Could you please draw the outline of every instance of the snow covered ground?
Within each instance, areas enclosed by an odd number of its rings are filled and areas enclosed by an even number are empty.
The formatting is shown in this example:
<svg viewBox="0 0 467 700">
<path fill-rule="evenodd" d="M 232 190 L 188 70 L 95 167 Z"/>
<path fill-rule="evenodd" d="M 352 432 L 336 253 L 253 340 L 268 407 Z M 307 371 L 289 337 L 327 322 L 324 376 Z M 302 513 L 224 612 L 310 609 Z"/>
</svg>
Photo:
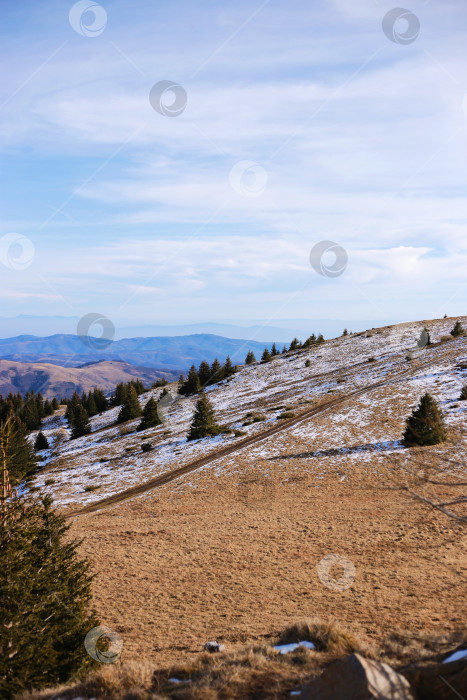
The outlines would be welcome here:
<svg viewBox="0 0 467 700">
<path fill-rule="evenodd" d="M 313 472 L 318 480 L 331 466 L 344 469 L 353 464 L 371 465 L 404 449 L 400 441 L 403 422 L 424 392 L 429 391 L 440 402 L 447 424 L 465 447 L 467 402 L 458 400 L 462 386 L 467 383 L 467 337 L 450 340 L 435 347 L 417 348 L 417 342 L 425 324 L 429 328 L 432 342 L 436 343 L 452 329 L 453 319 L 446 319 L 376 329 L 329 341 L 313 348 L 279 356 L 270 363 L 246 366 L 230 379 L 208 389 L 219 423 L 253 436 L 274 424 L 285 409 L 298 413 L 316 404 L 383 380 L 389 383 L 324 412 L 239 453 L 243 466 L 247 460 L 251 468 L 267 475 L 286 457 L 297 471 Z M 241 439 L 231 434 L 189 442 L 185 439 L 197 399 L 190 397 L 180 399 L 168 408 L 166 423 L 156 428 L 136 433 L 137 420 L 123 426 L 115 425 L 119 408 L 114 408 L 91 419 L 92 434 L 72 441 L 63 414 L 45 419 L 42 430 L 49 440 L 50 449 L 41 454 L 43 467 L 34 480 L 34 485 L 49 492 L 59 505 L 87 504 L 133 486 Z M 170 488 L 196 488 L 198 475 L 209 472 L 211 476 L 230 473 L 238 479 L 239 459 L 235 453 L 178 480 Z M 142 405 L 152 396 L 159 397 L 161 390 L 155 389 L 139 397 Z M 251 423 L 248 412 L 264 415 L 264 420 Z M 154 449 L 143 453 L 140 444 L 150 442 Z M 398 373 L 409 371 L 408 375 L 396 381 Z M 407 360 L 407 351 L 413 351 L 413 359 Z M 428 368 L 423 364 L 433 359 Z M 461 321 L 467 328 L 467 318 Z"/>
</svg>

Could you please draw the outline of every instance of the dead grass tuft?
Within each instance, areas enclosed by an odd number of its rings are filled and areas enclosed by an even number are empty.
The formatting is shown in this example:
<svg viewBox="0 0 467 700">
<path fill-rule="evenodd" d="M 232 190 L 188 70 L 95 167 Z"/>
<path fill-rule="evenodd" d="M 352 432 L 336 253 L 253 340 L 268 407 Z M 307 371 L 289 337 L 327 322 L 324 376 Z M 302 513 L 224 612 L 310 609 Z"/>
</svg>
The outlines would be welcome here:
<svg viewBox="0 0 467 700">
<path fill-rule="evenodd" d="M 308 641 L 313 643 L 318 651 L 326 652 L 338 655 L 347 653 L 358 652 L 365 656 L 374 657 L 375 653 L 368 643 L 357 638 L 354 634 L 350 632 L 335 621 L 324 621 L 317 617 L 298 621 L 283 630 L 279 639 L 279 644 L 296 643 L 302 641 Z"/>
</svg>

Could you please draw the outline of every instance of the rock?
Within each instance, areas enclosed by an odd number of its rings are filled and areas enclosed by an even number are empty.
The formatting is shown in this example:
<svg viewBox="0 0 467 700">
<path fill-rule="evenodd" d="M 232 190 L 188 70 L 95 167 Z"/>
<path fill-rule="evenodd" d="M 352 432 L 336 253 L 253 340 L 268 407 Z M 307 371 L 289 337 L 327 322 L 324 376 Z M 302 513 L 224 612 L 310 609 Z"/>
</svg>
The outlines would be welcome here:
<svg viewBox="0 0 467 700">
<path fill-rule="evenodd" d="M 445 654 L 439 662 L 412 666 L 404 671 L 422 700 L 457 700 L 461 698 L 467 698 L 467 658 L 461 653 L 466 648 L 462 646 L 457 649 Z"/>
<path fill-rule="evenodd" d="M 214 653 L 219 652 L 224 650 L 224 645 L 220 644 L 216 641 L 207 641 L 204 646 L 204 650 L 210 653 Z"/>
<path fill-rule="evenodd" d="M 302 700 L 416 700 L 408 681 L 394 670 L 387 664 L 367 659 L 358 654 L 353 654 L 329 665 L 324 671 L 322 675 L 312 680 L 303 687 L 301 695 Z"/>
</svg>

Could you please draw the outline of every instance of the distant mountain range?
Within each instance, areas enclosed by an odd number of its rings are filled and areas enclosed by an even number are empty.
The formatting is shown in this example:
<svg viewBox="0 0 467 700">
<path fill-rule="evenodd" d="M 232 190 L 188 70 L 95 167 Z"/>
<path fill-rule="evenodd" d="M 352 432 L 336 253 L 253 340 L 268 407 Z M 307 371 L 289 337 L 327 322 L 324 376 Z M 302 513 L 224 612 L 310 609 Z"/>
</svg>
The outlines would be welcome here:
<svg viewBox="0 0 467 700">
<path fill-rule="evenodd" d="M 156 379 L 165 378 L 168 382 L 178 379 L 178 372 L 163 371 L 140 367 L 120 362 L 104 361 L 88 364 L 80 368 L 64 367 L 58 365 L 39 362 L 35 363 L 16 362 L 2 359 L 0 363 L 0 395 L 6 396 L 11 392 L 24 394 L 28 391 L 40 392 L 47 398 L 57 397 L 58 398 L 71 397 L 75 389 L 79 393 L 86 392 L 96 386 L 103 389 L 107 393 L 111 393 L 118 382 L 127 382 L 133 379 L 140 378 L 146 386 L 150 386 Z"/>
<path fill-rule="evenodd" d="M 134 366 L 175 371 L 185 371 L 194 363 L 197 367 L 203 359 L 211 363 L 217 357 L 222 363 L 229 354 L 232 362 L 242 364 L 249 349 L 253 351 L 259 359 L 265 346 L 271 347 L 272 343 L 267 343 L 227 338 L 209 334 L 198 334 L 185 336 L 128 338 L 111 342 L 103 348 L 96 347 L 97 342 L 91 338 L 89 343 L 85 343 L 76 335 L 58 334 L 46 337 L 27 335 L 4 339 L 0 339 L 0 358 L 12 361 L 33 363 L 40 362 L 67 367 L 79 367 L 88 362 L 116 361 L 124 362 Z"/>
<path fill-rule="evenodd" d="M 316 335 L 322 333 L 326 339 L 340 335 L 345 327 L 356 332 L 370 328 L 399 323 L 402 319 L 351 320 L 317 318 L 319 319 L 274 319 L 273 324 L 266 321 L 257 320 L 244 323 L 207 322 L 170 324 L 115 322 L 115 339 L 142 337 L 183 336 L 198 334 L 215 335 L 233 339 L 250 339 L 257 342 L 289 343 L 295 336 L 303 340 L 314 332 Z M 0 338 L 7 338 L 24 334 L 42 336 L 49 336 L 55 334 L 76 334 L 79 317 L 21 315 L 14 317 L 0 317 Z"/>
</svg>

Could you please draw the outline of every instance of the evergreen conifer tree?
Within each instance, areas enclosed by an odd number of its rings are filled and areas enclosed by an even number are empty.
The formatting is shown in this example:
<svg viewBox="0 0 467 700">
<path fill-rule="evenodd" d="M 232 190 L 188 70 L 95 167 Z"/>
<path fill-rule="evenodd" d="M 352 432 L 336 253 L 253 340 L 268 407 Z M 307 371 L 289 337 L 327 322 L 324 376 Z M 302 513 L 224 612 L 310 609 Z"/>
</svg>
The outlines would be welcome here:
<svg viewBox="0 0 467 700">
<path fill-rule="evenodd" d="M 56 397 L 54 397 L 52 401 L 52 408 L 54 411 L 59 409 L 59 405 L 58 401 Z"/>
<path fill-rule="evenodd" d="M 462 387 L 460 395 L 460 400 L 467 400 L 467 384 L 466 384 Z"/>
<path fill-rule="evenodd" d="M 210 380 L 211 376 L 211 369 L 209 365 L 206 361 L 202 361 L 199 366 L 198 373 L 199 382 L 201 387 L 207 386 Z"/>
<path fill-rule="evenodd" d="M 348 331 L 347 328 L 345 328 L 342 334 L 343 338 L 344 337 L 348 335 Z"/>
<path fill-rule="evenodd" d="M 0 427 L 2 433 L 8 429 L 9 436 L 8 443 L 6 447 L 6 466 L 8 470 L 11 483 L 14 486 L 20 483 L 24 476 L 29 475 L 35 472 L 38 466 L 37 457 L 33 448 L 27 438 L 27 431 L 22 421 L 17 417 L 10 416 Z"/>
<path fill-rule="evenodd" d="M 179 393 L 183 395 L 189 395 L 194 394 L 199 392 L 201 388 L 200 382 L 197 371 L 193 364 L 190 369 L 186 380 L 179 389 Z"/>
<path fill-rule="evenodd" d="M 158 411 L 157 403 L 153 397 L 151 397 L 146 404 L 143 410 L 142 417 L 141 421 L 137 429 L 138 431 L 145 430 L 149 428 L 157 426 L 162 424 Z"/>
<path fill-rule="evenodd" d="M 233 366 L 231 361 L 230 356 L 227 356 L 225 363 L 223 367 L 223 373 L 224 377 L 228 377 L 236 373 L 236 367 Z"/>
<path fill-rule="evenodd" d="M 126 394 L 126 398 L 118 415 L 117 422 L 122 423 L 141 416 L 142 415 L 142 411 L 135 388 L 132 383 L 128 387 Z"/>
<path fill-rule="evenodd" d="M 211 366 L 211 376 L 209 384 L 214 384 L 222 380 L 224 376 L 222 368 L 217 358 L 216 357 Z"/>
<path fill-rule="evenodd" d="M 271 349 L 271 357 L 274 357 L 280 354 L 276 347 L 276 345 L 274 342 Z"/>
<path fill-rule="evenodd" d="M 320 344 L 325 342 L 325 340 L 322 334 L 320 333 L 317 338 L 316 343 Z"/>
<path fill-rule="evenodd" d="M 271 355 L 269 349 L 266 347 L 263 352 L 262 355 L 261 359 L 261 363 L 266 363 L 271 361 Z"/>
<path fill-rule="evenodd" d="M 287 353 L 287 348 L 284 344 L 282 351 L 282 355 L 283 354 Z"/>
<path fill-rule="evenodd" d="M 300 348 L 301 346 L 301 345 L 300 341 L 296 338 L 294 338 L 290 344 L 289 351 L 294 351 Z"/>
<path fill-rule="evenodd" d="M 51 499 L 47 497 L 37 500 L 20 496 L 5 502 L 6 516 L 0 530 L 0 617 L 0 697 L 7 698 L 21 691 L 62 683 L 96 665 L 86 651 L 84 641 L 87 633 L 99 623 L 90 608 L 92 579 L 89 564 L 78 556 L 79 542 L 69 540 L 64 517 L 53 510 Z"/>
<path fill-rule="evenodd" d="M 249 351 L 246 356 L 245 360 L 245 364 L 248 365 L 252 364 L 256 362 L 256 359 L 254 353 L 251 351 Z"/>
<path fill-rule="evenodd" d="M 462 335 L 464 333 L 464 329 L 460 321 L 458 320 L 457 320 L 453 328 L 450 332 L 450 333 L 453 337 L 457 337 Z"/>
<path fill-rule="evenodd" d="M 404 445 L 408 446 L 417 445 L 434 445 L 446 440 L 446 432 L 443 417 L 440 409 L 436 401 L 429 393 L 425 393 L 422 397 L 418 406 L 407 420 L 403 440 Z"/>
<path fill-rule="evenodd" d="M 217 435 L 223 430 L 216 422 L 214 411 L 208 397 L 205 393 L 202 393 L 198 401 L 197 402 L 195 411 L 188 436 L 188 440 L 200 439 L 204 437 Z"/>
<path fill-rule="evenodd" d="M 73 413 L 72 428 L 71 439 L 75 439 L 90 433 L 91 431 L 91 427 L 88 414 L 86 410 L 82 404 L 79 404 L 76 408 Z"/>
<path fill-rule="evenodd" d="M 37 451 L 45 450 L 49 448 L 49 444 L 47 439 L 45 435 L 40 431 L 37 436 L 35 441 L 34 448 Z"/>
</svg>

